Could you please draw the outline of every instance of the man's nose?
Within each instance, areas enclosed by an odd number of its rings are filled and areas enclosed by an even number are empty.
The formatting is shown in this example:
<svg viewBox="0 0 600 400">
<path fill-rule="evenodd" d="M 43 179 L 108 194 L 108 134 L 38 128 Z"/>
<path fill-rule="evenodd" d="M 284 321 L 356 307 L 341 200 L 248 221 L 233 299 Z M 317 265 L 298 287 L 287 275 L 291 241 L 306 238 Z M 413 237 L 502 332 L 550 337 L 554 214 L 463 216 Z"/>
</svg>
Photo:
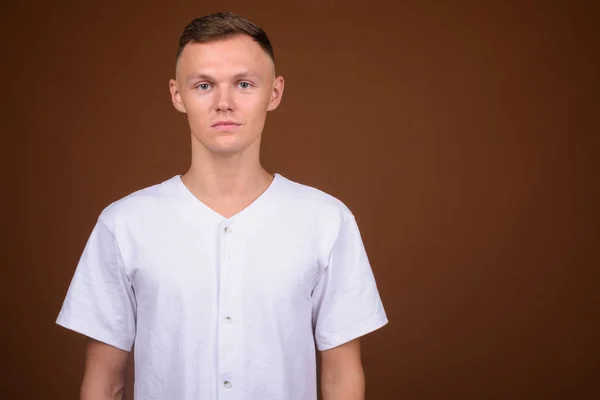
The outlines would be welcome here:
<svg viewBox="0 0 600 400">
<path fill-rule="evenodd" d="M 230 88 L 221 88 L 218 92 L 216 103 L 216 111 L 232 111 L 234 106 L 233 97 Z"/>
</svg>

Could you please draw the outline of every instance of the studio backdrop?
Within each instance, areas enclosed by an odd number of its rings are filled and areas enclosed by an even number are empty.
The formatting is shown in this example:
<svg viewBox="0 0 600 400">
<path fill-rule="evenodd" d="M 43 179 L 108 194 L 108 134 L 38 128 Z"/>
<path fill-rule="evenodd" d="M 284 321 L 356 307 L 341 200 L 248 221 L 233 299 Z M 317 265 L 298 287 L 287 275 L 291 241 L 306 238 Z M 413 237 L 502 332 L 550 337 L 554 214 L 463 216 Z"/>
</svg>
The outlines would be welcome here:
<svg viewBox="0 0 600 400">
<path fill-rule="evenodd" d="M 2 10 L 3 76 L 8 87 L 3 120 L 5 258 L 2 276 L 2 298 L 0 399 L 77 399 L 83 368 L 85 339 L 54 324 L 85 242 L 101 209 L 120 197 L 186 171 L 190 155 L 189 129 L 184 115 L 172 108 L 167 83 L 173 76 L 179 33 L 192 18 L 220 10 L 243 14 L 266 29 L 274 45 L 277 69 L 286 82 L 282 105 L 268 115 L 263 140 L 262 161 L 267 170 L 324 190 L 344 201 L 356 216 L 390 323 L 362 340 L 368 400 L 421 399 L 589 399 L 598 394 L 598 306 L 597 251 L 592 241 L 598 234 L 598 177 L 593 168 L 598 143 L 598 64 L 593 52 L 597 19 L 590 8 L 571 2 L 553 2 L 327 1 L 262 2 L 239 1 L 61 2 L 22 1 Z M 127 398 L 131 399 L 133 375 L 129 373 Z"/>
</svg>

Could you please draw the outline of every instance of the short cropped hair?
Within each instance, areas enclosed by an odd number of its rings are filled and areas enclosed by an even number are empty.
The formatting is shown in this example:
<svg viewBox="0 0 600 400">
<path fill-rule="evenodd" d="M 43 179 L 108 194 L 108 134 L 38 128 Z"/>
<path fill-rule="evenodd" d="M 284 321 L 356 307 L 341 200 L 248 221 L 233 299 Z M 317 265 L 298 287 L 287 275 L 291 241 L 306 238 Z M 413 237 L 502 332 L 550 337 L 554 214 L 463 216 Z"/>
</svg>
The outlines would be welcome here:
<svg viewBox="0 0 600 400">
<path fill-rule="evenodd" d="M 246 18 L 231 12 L 217 12 L 193 20 L 188 24 L 180 35 L 179 44 L 179 48 L 175 59 L 178 60 L 183 50 L 188 44 L 197 43 L 207 43 L 227 39 L 235 36 L 244 35 L 248 36 L 258 43 L 274 62 L 275 60 L 273 48 L 271 43 L 264 29 Z"/>
</svg>

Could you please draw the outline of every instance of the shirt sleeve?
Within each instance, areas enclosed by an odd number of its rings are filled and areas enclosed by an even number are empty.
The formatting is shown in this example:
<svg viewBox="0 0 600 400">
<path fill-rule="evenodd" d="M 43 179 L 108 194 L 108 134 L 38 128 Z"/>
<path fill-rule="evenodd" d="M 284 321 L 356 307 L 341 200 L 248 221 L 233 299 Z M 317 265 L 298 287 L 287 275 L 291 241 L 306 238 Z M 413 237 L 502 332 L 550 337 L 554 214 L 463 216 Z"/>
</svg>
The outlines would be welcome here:
<svg viewBox="0 0 600 400">
<path fill-rule="evenodd" d="M 313 323 L 317 348 L 321 351 L 333 348 L 380 328 L 388 323 L 376 283 L 355 218 L 354 217 L 342 223 L 338 236 L 331 250 L 328 263 L 314 289 L 312 294 L 313 302 Z"/>
<path fill-rule="evenodd" d="M 87 242 L 72 279 L 56 322 L 59 325 L 89 337 L 126 351 L 130 351 L 135 337 L 135 326 L 136 304 L 134 292 L 126 274 L 121 254 L 113 234 L 101 219 L 98 220 Z"/>
</svg>

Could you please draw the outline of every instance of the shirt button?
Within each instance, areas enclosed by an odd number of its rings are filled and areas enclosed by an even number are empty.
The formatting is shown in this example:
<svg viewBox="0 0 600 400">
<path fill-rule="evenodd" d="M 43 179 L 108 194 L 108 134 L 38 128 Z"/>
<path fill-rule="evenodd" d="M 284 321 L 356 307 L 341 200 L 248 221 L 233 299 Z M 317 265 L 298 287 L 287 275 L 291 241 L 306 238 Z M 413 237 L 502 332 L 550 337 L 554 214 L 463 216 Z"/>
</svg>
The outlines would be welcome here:
<svg viewBox="0 0 600 400">
<path fill-rule="evenodd" d="M 226 389 L 230 389 L 232 387 L 232 383 L 230 381 L 226 380 L 223 384 Z"/>
<path fill-rule="evenodd" d="M 233 321 L 231 317 L 227 316 L 225 319 L 226 323 L 231 324 Z"/>
<path fill-rule="evenodd" d="M 232 229 L 228 226 L 224 228 L 224 231 L 227 233 L 231 233 L 232 231 Z"/>
</svg>

